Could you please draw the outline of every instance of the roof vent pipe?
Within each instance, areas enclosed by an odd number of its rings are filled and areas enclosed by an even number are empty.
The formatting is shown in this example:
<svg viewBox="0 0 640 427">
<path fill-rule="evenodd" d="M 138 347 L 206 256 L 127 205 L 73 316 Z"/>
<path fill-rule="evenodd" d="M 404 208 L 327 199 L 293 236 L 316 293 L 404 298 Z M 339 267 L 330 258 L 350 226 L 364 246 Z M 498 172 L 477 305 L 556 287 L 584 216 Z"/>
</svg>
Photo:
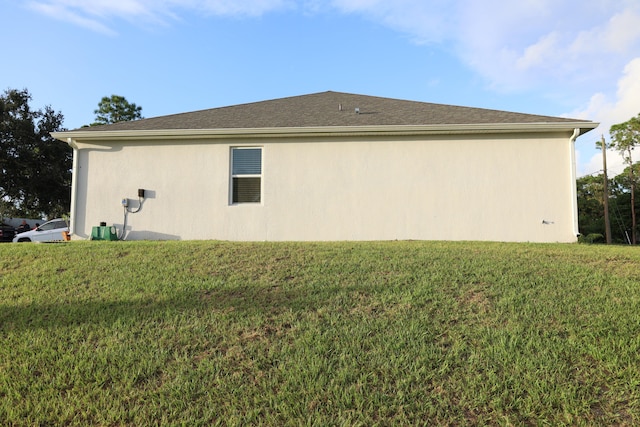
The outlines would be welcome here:
<svg viewBox="0 0 640 427">
<path fill-rule="evenodd" d="M 355 112 L 356 114 L 360 114 L 360 109 L 356 107 L 355 110 Z"/>
</svg>

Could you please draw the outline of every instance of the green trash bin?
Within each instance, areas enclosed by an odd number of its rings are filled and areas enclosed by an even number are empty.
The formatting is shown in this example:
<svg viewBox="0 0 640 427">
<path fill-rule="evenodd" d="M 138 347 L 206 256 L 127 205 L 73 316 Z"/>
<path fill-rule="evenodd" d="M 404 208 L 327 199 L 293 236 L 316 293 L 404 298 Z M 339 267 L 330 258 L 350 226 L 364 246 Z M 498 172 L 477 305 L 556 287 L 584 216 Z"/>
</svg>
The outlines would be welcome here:
<svg viewBox="0 0 640 427">
<path fill-rule="evenodd" d="M 118 240 L 116 226 L 92 226 L 91 240 L 97 240 L 116 241 Z"/>
</svg>

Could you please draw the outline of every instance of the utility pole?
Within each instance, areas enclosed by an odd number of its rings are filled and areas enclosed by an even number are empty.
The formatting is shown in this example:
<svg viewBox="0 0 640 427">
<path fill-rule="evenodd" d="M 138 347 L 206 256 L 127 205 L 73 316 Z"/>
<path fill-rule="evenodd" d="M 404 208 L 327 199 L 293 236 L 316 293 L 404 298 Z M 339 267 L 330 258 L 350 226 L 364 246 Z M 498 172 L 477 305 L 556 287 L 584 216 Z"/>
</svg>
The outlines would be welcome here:
<svg viewBox="0 0 640 427">
<path fill-rule="evenodd" d="M 635 179 L 631 154 L 632 147 L 627 148 L 629 163 L 629 176 L 631 191 L 631 205 L 632 227 L 632 244 L 635 245 L 636 243 L 636 225 L 635 202 Z"/>
<path fill-rule="evenodd" d="M 608 180 L 607 172 L 606 153 L 606 148 L 607 148 L 604 136 L 601 134 L 601 145 L 603 161 L 603 194 L 604 214 L 605 228 L 606 244 L 612 244 L 610 221 L 609 214 L 609 203 Z"/>
</svg>

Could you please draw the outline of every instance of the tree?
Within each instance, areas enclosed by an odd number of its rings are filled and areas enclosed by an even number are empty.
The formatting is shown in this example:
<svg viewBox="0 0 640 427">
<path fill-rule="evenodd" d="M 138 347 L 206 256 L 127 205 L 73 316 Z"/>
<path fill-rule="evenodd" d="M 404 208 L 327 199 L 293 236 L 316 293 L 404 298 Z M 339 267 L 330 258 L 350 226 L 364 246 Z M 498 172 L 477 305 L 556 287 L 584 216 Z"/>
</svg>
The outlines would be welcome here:
<svg viewBox="0 0 640 427">
<path fill-rule="evenodd" d="M 611 206 L 612 212 L 621 237 L 620 242 L 632 243 L 633 217 L 635 213 L 635 209 L 631 202 L 632 199 L 636 200 L 638 196 L 638 178 L 637 173 L 630 174 L 631 166 L 627 166 L 624 171 L 610 180 L 611 196 Z M 632 166 L 635 171 L 639 170 L 637 163 Z M 630 181 L 630 175 L 633 175 L 634 181 Z M 634 188 L 634 193 L 632 197 L 631 188 Z"/>
<path fill-rule="evenodd" d="M 117 95 L 113 95 L 110 97 L 103 97 L 98 105 L 98 109 L 94 110 L 96 117 L 96 121 L 91 126 L 110 124 L 125 121 L 137 120 L 143 118 L 141 114 L 142 108 L 134 103 L 129 103 L 124 97 Z"/>
<path fill-rule="evenodd" d="M 604 241 L 606 229 L 604 218 L 604 177 L 602 173 L 596 176 L 589 175 L 577 179 L 577 197 L 579 220 L 579 229 L 584 241 L 593 242 Z M 632 224 L 630 208 L 630 187 L 628 166 L 622 173 L 608 180 L 609 194 L 610 192 L 609 205 L 611 213 L 611 237 L 613 243 L 631 243 L 630 231 Z M 637 164 L 633 167 L 638 168 Z"/>
<path fill-rule="evenodd" d="M 603 184 L 602 175 L 594 176 L 588 175 L 577 179 L 577 194 L 579 231 L 582 236 L 599 235 L 604 236 L 603 207 Z"/>
<path fill-rule="evenodd" d="M 612 147 L 616 149 L 623 157 L 625 161 L 629 166 L 629 176 L 631 203 L 631 220 L 632 218 L 631 236 L 632 244 L 636 244 L 636 226 L 635 203 L 635 185 L 636 181 L 632 156 L 632 152 L 636 145 L 640 143 L 640 114 L 632 118 L 626 122 L 611 126 L 610 132 L 612 143 Z"/>
<path fill-rule="evenodd" d="M 49 133 L 63 130 L 63 115 L 47 106 L 42 110 L 32 110 L 29 104 L 32 97 L 26 89 L 21 90 L 7 89 L 0 97 L 0 214 L 5 215 L 33 217 L 37 218 L 60 216 L 69 212 L 72 159 L 72 150 L 68 145 L 53 138 Z"/>
</svg>

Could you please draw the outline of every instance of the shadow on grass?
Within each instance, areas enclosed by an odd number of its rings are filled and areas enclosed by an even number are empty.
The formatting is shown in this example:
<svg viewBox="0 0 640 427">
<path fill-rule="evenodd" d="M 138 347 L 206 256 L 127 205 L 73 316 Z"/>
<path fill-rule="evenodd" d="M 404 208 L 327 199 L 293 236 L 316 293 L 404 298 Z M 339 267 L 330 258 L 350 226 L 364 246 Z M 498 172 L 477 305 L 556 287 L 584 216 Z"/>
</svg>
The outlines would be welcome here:
<svg viewBox="0 0 640 427">
<path fill-rule="evenodd" d="M 119 301 L 106 301 L 102 300 L 40 303 L 16 306 L 7 304 L 0 304 L 0 333 L 19 332 L 34 329 L 48 329 L 72 327 L 86 325 L 106 325 L 118 322 L 137 322 L 155 319 L 160 320 L 179 314 L 198 316 L 206 316 L 216 312 L 221 313 L 235 312 L 243 316 L 254 314 L 267 314 L 286 310 L 313 309 L 313 302 L 299 290 L 284 290 L 278 286 L 254 288 L 250 287 L 228 289 L 205 289 L 192 292 L 177 294 L 168 298 L 161 296 Z"/>
</svg>

